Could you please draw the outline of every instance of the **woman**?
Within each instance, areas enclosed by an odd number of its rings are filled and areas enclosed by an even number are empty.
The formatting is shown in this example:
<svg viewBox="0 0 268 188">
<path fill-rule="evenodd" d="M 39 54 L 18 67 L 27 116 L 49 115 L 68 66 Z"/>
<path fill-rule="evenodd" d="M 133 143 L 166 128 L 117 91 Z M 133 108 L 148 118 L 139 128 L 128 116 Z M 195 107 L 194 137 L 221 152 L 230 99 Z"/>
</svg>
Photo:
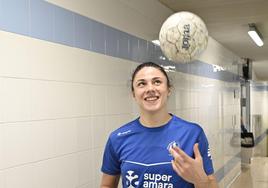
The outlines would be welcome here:
<svg viewBox="0 0 268 188">
<path fill-rule="evenodd" d="M 167 109 L 167 101 L 171 91 L 171 86 L 170 81 L 166 73 L 162 67 L 152 62 L 148 62 L 139 65 L 132 74 L 132 94 L 138 105 L 140 110 L 140 117 L 133 121 L 126 124 L 112 133 L 108 139 L 104 153 L 102 168 L 103 174 L 101 184 L 101 188 L 117 188 L 120 176 L 121 176 L 123 188 L 132 188 L 136 187 L 147 188 L 186 188 L 190 187 L 203 188 L 213 188 L 217 187 L 217 183 L 213 173 L 213 168 L 206 137 L 202 129 L 199 125 L 185 121 L 169 113 Z"/>
</svg>

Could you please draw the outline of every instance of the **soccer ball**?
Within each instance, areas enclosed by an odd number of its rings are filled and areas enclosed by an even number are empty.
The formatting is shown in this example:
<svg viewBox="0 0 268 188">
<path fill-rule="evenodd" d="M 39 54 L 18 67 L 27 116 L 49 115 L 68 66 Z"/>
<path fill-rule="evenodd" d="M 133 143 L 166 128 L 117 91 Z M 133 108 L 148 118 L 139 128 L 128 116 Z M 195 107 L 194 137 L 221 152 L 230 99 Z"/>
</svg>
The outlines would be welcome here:
<svg viewBox="0 0 268 188">
<path fill-rule="evenodd" d="M 159 36 L 160 46 L 162 51 L 167 58 L 172 61 L 178 63 L 185 63 L 193 61 L 195 59 L 206 49 L 208 41 L 208 32 L 205 24 L 200 17 L 190 12 L 183 11 L 174 14 L 167 18 L 167 19 L 163 24 L 160 31 Z"/>
</svg>

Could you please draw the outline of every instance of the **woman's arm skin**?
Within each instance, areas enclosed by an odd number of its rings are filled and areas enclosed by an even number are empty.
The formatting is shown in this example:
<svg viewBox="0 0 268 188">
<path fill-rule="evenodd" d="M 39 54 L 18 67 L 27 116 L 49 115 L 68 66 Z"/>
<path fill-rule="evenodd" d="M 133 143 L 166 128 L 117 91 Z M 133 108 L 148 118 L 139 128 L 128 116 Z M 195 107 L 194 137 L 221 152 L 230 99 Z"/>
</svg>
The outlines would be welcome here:
<svg viewBox="0 0 268 188">
<path fill-rule="evenodd" d="M 214 175 L 207 175 L 204 170 L 203 165 L 203 160 L 198 148 L 198 144 L 194 144 L 194 151 L 195 159 L 194 159 L 187 155 L 184 151 L 177 147 L 171 148 L 170 152 L 174 158 L 174 160 L 172 160 L 172 166 L 176 173 L 180 176 L 185 180 L 195 185 L 195 188 L 216 188 L 218 187 L 216 179 Z"/>
<path fill-rule="evenodd" d="M 120 175 L 110 175 L 103 173 L 101 183 L 100 188 L 117 188 L 118 186 L 119 181 L 120 177 Z"/>
</svg>

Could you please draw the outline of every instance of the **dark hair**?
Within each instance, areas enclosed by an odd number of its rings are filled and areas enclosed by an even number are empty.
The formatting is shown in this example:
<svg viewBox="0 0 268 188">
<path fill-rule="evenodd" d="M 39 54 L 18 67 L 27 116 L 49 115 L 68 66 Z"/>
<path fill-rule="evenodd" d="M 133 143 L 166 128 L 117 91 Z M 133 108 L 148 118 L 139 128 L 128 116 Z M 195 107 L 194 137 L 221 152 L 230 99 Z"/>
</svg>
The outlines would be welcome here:
<svg viewBox="0 0 268 188">
<path fill-rule="evenodd" d="M 137 73 L 143 68 L 146 67 L 151 67 L 155 68 L 159 70 L 163 73 L 167 80 L 167 84 L 168 88 L 171 88 L 172 86 L 170 82 L 170 80 L 166 72 L 163 67 L 153 62 L 145 62 L 143 63 L 142 63 L 136 67 L 136 68 L 132 74 L 131 84 L 131 88 L 132 92 L 134 91 L 133 82 Z"/>
</svg>

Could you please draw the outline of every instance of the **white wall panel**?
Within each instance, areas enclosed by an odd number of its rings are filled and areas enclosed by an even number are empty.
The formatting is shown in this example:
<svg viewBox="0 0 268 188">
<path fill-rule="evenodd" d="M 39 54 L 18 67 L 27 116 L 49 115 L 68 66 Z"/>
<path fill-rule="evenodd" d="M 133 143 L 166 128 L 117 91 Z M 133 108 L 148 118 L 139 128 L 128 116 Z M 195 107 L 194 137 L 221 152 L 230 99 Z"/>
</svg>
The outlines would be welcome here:
<svg viewBox="0 0 268 188">
<path fill-rule="evenodd" d="M 0 187 L 7 188 L 51 188 L 55 187 L 74 188 L 98 187 L 101 176 L 100 168 L 104 146 L 110 132 L 138 115 L 138 108 L 132 98 L 128 82 L 131 78 L 131 73 L 137 63 L 76 48 L 36 39 L 6 32 L 0 30 L 0 48 L 1 52 L 0 63 L 0 155 L 0 179 Z M 209 140 L 214 160 L 215 171 L 221 168 L 240 150 L 231 148 L 229 144 L 231 133 L 225 132 L 232 130 L 232 117 L 239 114 L 239 99 L 235 100 L 231 88 L 240 86 L 213 79 L 177 72 L 171 74 L 175 88 L 168 104 L 170 111 L 187 120 L 199 123 L 205 131 Z M 149 40 L 156 38 L 163 20 L 173 12 L 162 6 L 159 2 L 152 0 L 143 1 L 119 0 L 82 0 L 74 1 L 50 0 L 48 1 L 141 38 Z M 219 65 L 230 69 L 232 62 L 238 61 L 238 57 L 210 37 L 208 48 L 199 59 L 206 63 Z M 239 172 L 235 168 L 227 181 Z"/>
</svg>

